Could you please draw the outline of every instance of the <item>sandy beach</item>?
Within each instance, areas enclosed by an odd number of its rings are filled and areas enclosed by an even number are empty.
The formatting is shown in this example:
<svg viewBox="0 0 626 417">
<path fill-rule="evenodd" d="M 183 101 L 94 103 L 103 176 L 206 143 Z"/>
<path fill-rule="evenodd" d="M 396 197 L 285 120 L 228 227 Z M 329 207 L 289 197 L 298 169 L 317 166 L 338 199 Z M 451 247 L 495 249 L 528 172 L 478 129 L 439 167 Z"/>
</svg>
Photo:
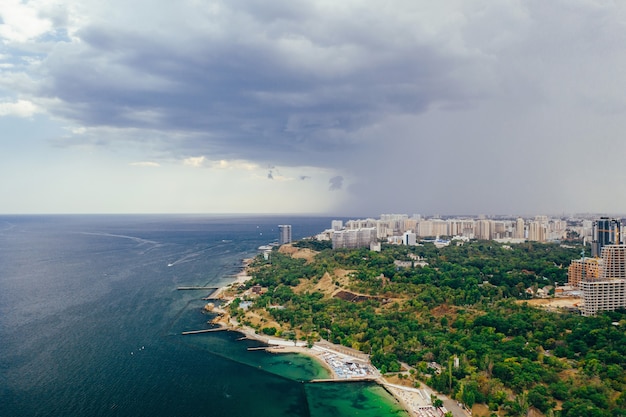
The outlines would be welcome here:
<svg viewBox="0 0 626 417">
<path fill-rule="evenodd" d="M 334 370 L 321 356 L 322 352 L 313 350 L 306 347 L 294 346 L 270 346 L 267 350 L 268 352 L 280 354 L 281 353 L 295 353 L 309 356 L 323 366 L 330 374 L 333 379 L 338 379 L 338 376 Z"/>
<path fill-rule="evenodd" d="M 249 339 L 257 340 L 268 345 L 267 351 L 273 353 L 294 353 L 306 355 L 316 361 L 328 371 L 332 380 L 367 380 L 376 382 L 385 388 L 411 416 L 420 417 L 433 417 L 442 415 L 441 410 L 432 407 L 430 395 L 427 390 L 409 387 L 392 383 L 383 377 L 379 372 L 369 361 L 369 356 L 342 346 L 337 346 L 325 341 L 314 343 L 312 347 L 308 347 L 303 341 L 291 341 L 257 333 L 255 329 L 243 325 L 230 316 L 223 308 L 214 308 L 220 314 L 214 322 L 231 330 L 239 332 Z M 244 259 L 243 264 L 243 269 L 234 276 L 234 280 L 228 285 L 217 290 L 211 297 L 216 298 L 223 298 L 227 303 L 233 299 L 228 295 L 232 289 L 237 288 L 252 278 L 248 274 L 247 267 L 253 259 Z"/>
<path fill-rule="evenodd" d="M 280 340 L 281 344 L 276 344 L 279 339 L 257 334 L 254 329 L 248 327 L 235 325 L 231 322 L 231 329 L 243 334 L 248 338 L 260 341 L 269 345 L 266 351 L 277 354 L 286 353 L 295 353 L 305 355 L 313 359 L 329 371 L 330 379 L 341 381 L 367 380 L 375 382 L 384 387 L 386 391 L 393 396 L 403 409 L 407 411 L 410 416 L 421 417 L 438 417 L 442 415 L 436 408 L 432 407 L 430 397 L 426 390 L 403 386 L 391 383 L 382 376 L 375 367 L 361 358 L 353 357 L 342 352 L 333 350 L 330 344 L 315 344 L 310 348 L 306 346 L 296 346 L 293 341 Z M 364 376 L 360 375 L 348 376 L 337 373 L 337 363 L 350 364 L 358 363 L 369 367 L 370 373 Z"/>
</svg>

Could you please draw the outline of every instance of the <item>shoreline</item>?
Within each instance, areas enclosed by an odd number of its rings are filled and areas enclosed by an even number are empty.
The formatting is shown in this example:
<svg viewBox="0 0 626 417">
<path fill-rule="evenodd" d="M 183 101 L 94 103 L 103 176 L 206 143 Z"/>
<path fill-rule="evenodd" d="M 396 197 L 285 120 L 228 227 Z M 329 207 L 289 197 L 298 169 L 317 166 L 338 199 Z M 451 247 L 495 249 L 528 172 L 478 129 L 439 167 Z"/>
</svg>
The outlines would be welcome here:
<svg viewBox="0 0 626 417">
<path fill-rule="evenodd" d="M 272 336 L 258 334 L 255 329 L 241 324 L 232 317 L 221 305 L 213 310 L 219 314 L 212 322 L 228 330 L 240 333 L 243 337 L 266 344 L 266 351 L 273 354 L 290 353 L 305 355 L 321 365 L 331 375 L 327 382 L 374 382 L 383 388 L 410 417 L 419 417 L 425 414 L 419 411 L 429 409 L 443 415 L 442 411 L 433 407 L 426 390 L 390 383 L 371 363 L 368 355 L 359 352 L 358 356 L 350 354 L 347 348 L 336 346 L 328 342 L 315 342 L 311 348 L 307 346 L 301 341 L 290 341 Z M 242 270 L 235 275 L 233 281 L 226 285 L 219 288 L 210 297 L 225 300 L 224 308 L 232 299 L 228 300 L 224 293 L 236 286 L 244 284 L 252 278 L 248 273 L 248 266 L 254 259 L 247 258 L 242 260 Z M 338 358 L 345 363 L 359 364 L 368 369 L 369 375 L 357 377 L 353 376 L 339 375 L 336 369 L 328 362 L 329 358 Z"/>
</svg>

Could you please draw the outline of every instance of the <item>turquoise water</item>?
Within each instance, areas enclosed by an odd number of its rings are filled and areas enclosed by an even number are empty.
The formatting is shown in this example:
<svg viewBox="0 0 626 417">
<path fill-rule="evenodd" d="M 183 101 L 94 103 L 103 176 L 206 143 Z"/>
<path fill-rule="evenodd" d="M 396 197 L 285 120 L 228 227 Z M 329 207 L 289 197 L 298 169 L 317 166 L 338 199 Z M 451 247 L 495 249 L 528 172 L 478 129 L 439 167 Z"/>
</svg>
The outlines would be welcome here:
<svg viewBox="0 0 626 417">
<path fill-rule="evenodd" d="M 364 417 L 395 416 L 408 417 L 408 413 L 402 409 L 396 401 L 379 385 L 368 383 L 329 383 L 317 384 L 313 383 L 305 385 L 310 409 L 311 417 L 340 416 L 357 416 Z"/>
<path fill-rule="evenodd" d="M 312 235 L 327 227 L 331 218 L 156 216 L 0 216 L 0 416 L 308 416 L 397 415 L 397 405 L 380 387 L 370 384 L 310 384 L 303 381 L 327 376 L 326 371 L 309 357 L 291 354 L 271 354 L 261 351 L 246 351 L 259 343 L 247 340 L 238 341 L 240 334 L 229 332 L 183 336 L 180 332 L 206 327 L 207 316 L 201 312 L 203 291 L 176 291 L 177 286 L 220 286 L 230 281 L 244 258 L 255 254 L 257 247 L 277 238 L 277 224 L 292 223 L 295 238 Z"/>
</svg>

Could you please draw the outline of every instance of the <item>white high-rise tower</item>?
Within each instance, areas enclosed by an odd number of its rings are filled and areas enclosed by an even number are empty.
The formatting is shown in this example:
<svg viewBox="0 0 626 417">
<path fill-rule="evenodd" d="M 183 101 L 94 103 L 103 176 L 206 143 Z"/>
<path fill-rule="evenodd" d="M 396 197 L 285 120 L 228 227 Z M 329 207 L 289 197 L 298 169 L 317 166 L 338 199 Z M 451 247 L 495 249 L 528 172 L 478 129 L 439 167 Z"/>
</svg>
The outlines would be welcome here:
<svg viewBox="0 0 626 417">
<path fill-rule="evenodd" d="M 283 244 L 290 243 L 292 240 L 292 234 L 291 225 L 279 225 L 279 244 Z"/>
</svg>

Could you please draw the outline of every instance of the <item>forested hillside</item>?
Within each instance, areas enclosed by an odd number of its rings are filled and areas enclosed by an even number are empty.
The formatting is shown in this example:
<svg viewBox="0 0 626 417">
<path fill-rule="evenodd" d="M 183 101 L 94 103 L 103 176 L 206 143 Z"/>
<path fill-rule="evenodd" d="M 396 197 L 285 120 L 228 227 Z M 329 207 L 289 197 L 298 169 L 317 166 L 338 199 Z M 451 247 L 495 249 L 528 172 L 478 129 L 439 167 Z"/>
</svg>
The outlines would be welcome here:
<svg viewBox="0 0 626 417">
<path fill-rule="evenodd" d="M 432 243 L 413 247 L 384 245 L 381 253 L 364 250 L 333 250 L 318 242 L 303 241 L 294 245 L 310 254 L 306 256 L 274 250 L 267 261 L 259 257 L 251 264 L 248 286 L 259 285 L 263 289 L 246 312 L 233 305 L 232 311 L 242 320 L 266 333 L 314 341 L 322 338 L 369 353 L 373 364 L 384 373 L 410 369 L 407 378 L 423 380 L 433 387 L 460 400 L 470 407 L 475 403 L 484 403 L 497 415 L 526 415 L 531 408 L 546 415 L 575 416 L 626 416 L 626 313 L 615 312 L 592 318 L 584 318 L 575 313 L 546 311 L 528 306 L 523 300 L 529 297 L 527 290 L 566 282 L 568 263 L 579 255 L 581 248 L 533 243 L 507 246 L 488 241 L 471 242 L 437 249 Z M 262 318 L 253 322 L 250 315 Z"/>
</svg>

